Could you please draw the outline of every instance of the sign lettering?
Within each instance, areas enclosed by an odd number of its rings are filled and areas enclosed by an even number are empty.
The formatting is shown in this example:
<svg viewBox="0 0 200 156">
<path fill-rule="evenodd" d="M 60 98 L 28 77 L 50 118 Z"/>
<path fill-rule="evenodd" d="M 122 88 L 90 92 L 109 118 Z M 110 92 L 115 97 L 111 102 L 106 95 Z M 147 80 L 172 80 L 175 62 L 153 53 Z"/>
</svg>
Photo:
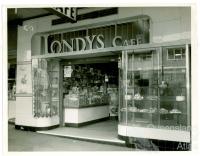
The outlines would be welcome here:
<svg viewBox="0 0 200 156">
<path fill-rule="evenodd" d="M 63 18 L 67 18 L 74 22 L 76 21 L 77 11 L 77 9 L 76 8 L 68 7 L 53 7 L 55 8 L 47 9 L 50 11 Z"/>
<path fill-rule="evenodd" d="M 62 51 L 62 49 L 67 49 L 66 53 L 67 52 L 79 51 L 83 51 L 87 49 L 89 50 L 94 49 L 98 49 L 105 48 L 104 37 L 102 34 L 98 34 L 100 35 L 96 35 L 81 37 L 73 38 L 69 41 L 64 40 L 64 39 L 60 41 L 56 40 L 51 43 L 50 47 L 51 53 L 61 53 Z M 141 39 L 135 38 L 127 40 L 123 40 L 121 36 L 115 36 L 112 40 L 112 46 L 115 47 L 120 46 L 124 46 L 140 44 L 142 43 Z M 96 43 L 94 46 L 94 42 Z"/>
</svg>

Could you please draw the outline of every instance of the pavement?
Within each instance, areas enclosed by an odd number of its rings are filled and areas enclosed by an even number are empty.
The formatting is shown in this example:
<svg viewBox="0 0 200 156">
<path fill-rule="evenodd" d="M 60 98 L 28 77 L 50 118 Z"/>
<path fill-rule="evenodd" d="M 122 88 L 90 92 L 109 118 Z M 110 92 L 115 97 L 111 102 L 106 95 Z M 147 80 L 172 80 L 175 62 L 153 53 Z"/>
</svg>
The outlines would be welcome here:
<svg viewBox="0 0 200 156">
<path fill-rule="evenodd" d="M 95 123 L 80 127 L 76 128 L 77 127 L 60 127 L 50 130 L 42 131 L 38 131 L 36 132 L 49 135 L 60 136 L 75 139 L 91 141 L 96 142 L 98 142 L 110 144 L 116 144 L 120 145 L 125 146 L 125 141 L 118 139 L 118 121 L 116 120 L 106 120 L 104 121 L 103 121 Z"/>
<path fill-rule="evenodd" d="M 126 147 L 124 146 L 111 145 L 107 144 L 90 142 L 86 141 L 83 141 L 72 139 L 61 137 L 53 136 L 49 135 L 41 134 L 34 132 L 20 130 L 16 130 L 13 125 L 9 124 L 8 127 L 8 151 L 15 151 L 17 152 L 22 151 L 26 152 L 37 151 L 70 151 L 133 151 L 136 149 Z"/>
</svg>

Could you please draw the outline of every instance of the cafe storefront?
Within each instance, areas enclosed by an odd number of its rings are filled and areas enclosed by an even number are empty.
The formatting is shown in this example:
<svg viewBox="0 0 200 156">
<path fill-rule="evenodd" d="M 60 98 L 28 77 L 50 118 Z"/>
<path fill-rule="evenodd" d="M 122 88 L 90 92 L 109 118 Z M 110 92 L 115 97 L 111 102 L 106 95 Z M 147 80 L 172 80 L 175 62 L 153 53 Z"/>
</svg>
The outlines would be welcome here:
<svg viewBox="0 0 200 156">
<path fill-rule="evenodd" d="M 166 9 L 171 9 L 171 13 L 175 13 L 176 19 L 169 15 L 165 16 L 165 11 L 163 12 L 158 8 L 128 8 L 128 13 L 126 8 L 118 8 L 118 14 L 93 20 L 90 19 L 71 24 L 68 23 L 55 26 L 51 26 L 51 20 L 56 17 L 51 17 L 44 19 L 37 19 L 25 22 L 24 25 L 27 25 L 28 31 L 24 30 L 23 26 L 18 28 L 19 35 L 17 65 L 16 117 L 15 128 L 23 127 L 38 130 L 55 128 L 59 126 L 78 127 L 98 122 L 110 118 L 115 118 L 118 123 L 118 137 L 123 140 L 127 140 L 131 138 L 140 138 L 178 142 L 190 143 L 190 128 L 191 124 L 190 75 L 191 46 L 190 31 L 190 9 L 186 8 L 163 8 Z"/>
</svg>

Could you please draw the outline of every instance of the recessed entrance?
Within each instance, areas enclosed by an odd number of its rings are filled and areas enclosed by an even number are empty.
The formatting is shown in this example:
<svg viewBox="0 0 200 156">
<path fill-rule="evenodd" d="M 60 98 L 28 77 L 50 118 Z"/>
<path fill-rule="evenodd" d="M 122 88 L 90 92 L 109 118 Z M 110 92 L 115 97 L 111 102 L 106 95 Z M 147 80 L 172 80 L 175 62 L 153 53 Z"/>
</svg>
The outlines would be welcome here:
<svg viewBox="0 0 200 156">
<path fill-rule="evenodd" d="M 89 58 L 85 59 L 73 60 L 61 60 L 61 75 L 60 79 L 61 85 L 60 85 L 62 93 L 61 95 L 62 101 L 60 107 L 60 123 L 61 127 L 53 130 L 47 132 L 53 135 L 69 136 L 68 137 L 90 139 L 98 141 L 99 140 L 120 144 L 124 144 L 124 141 L 119 140 L 117 134 L 119 101 L 120 97 L 119 92 L 119 86 L 120 82 L 119 77 L 118 60 L 118 56 L 106 56 L 108 57 Z"/>
</svg>

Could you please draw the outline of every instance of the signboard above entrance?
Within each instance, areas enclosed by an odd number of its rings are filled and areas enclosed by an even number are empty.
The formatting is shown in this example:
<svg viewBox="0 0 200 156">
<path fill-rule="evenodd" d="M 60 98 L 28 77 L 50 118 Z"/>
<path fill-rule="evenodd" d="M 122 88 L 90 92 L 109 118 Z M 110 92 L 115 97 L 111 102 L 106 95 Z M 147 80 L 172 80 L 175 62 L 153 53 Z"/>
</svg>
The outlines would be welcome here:
<svg viewBox="0 0 200 156">
<path fill-rule="evenodd" d="M 86 46 L 89 46 L 89 49 L 96 49 L 105 48 L 104 37 L 102 34 L 98 35 L 86 36 L 83 38 L 72 38 L 70 42 L 66 41 L 67 40 L 62 40 L 60 41 L 56 40 L 52 42 L 50 47 L 51 53 L 59 53 L 63 51 L 61 50 L 65 48 L 69 49 L 70 52 L 74 51 L 75 48 L 75 51 L 82 51 L 86 50 Z M 122 36 L 117 36 L 113 38 L 111 42 L 113 47 L 120 46 L 126 46 L 131 45 L 142 44 L 143 42 L 143 35 L 137 35 L 137 38 L 133 38 L 129 40 L 124 40 L 123 41 Z M 96 45 L 94 45 L 94 42 L 96 42 Z"/>
<path fill-rule="evenodd" d="M 54 34 L 48 36 L 48 53 L 55 53 L 72 52 L 89 50 L 96 49 L 100 49 L 104 48 L 122 46 L 135 45 L 140 44 L 149 43 L 149 20 L 150 19 L 147 18 L 143 19 L 138 19 L 137 21 L 125 23 L 109 25 L 107 26 L 92 28 L 90 28 L 86 30 L 82 30 L 70 32 Z"/>
</svg>

